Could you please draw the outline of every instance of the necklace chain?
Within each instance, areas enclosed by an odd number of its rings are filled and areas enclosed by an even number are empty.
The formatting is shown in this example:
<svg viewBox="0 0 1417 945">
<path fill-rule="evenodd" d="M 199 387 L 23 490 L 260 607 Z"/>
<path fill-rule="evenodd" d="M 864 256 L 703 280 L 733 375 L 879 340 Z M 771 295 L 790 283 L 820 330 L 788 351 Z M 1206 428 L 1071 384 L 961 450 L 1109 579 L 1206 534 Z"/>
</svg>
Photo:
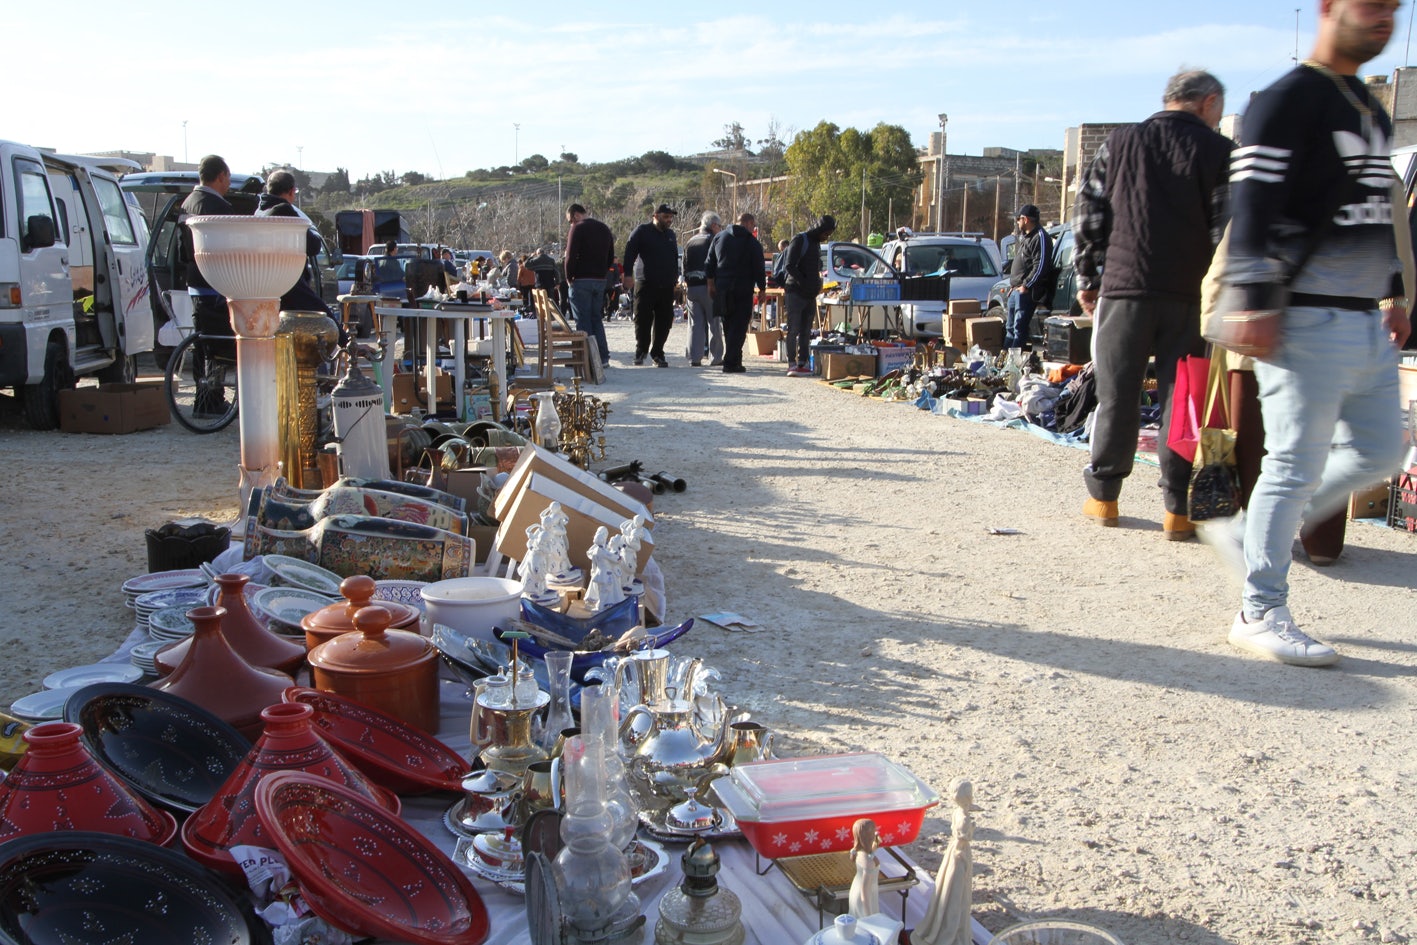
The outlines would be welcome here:
<svg viewBox="0 0 1417 945">
<path fill-rule="evenodd" d="M 1360 124 L 1365 140 L 1371 137 L 1372 111 L 1368 104 L 1358 98 L 1347 81 L 1324 64 L 1312 59 L 1304 60 L 1302 65 L 1330 78 L 1344 97 L 1360 115 Z"/>
</svg>

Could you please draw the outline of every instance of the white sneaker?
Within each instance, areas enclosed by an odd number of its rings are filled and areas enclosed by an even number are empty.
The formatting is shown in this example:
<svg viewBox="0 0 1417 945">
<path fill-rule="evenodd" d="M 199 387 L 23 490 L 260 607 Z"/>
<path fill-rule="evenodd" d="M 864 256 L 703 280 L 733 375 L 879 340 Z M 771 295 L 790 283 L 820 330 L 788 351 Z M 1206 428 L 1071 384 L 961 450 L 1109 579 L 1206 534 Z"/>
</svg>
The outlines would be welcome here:
<svg viewBox="0 0 1417 945">
<path fill-rule="evenodd" d="M 1279 606 L 1268 611 L 1261 622 L 1246 622 L 1242 612 L 1235 617 L 1228 639 L 1231 644 L 1253 653 L 1288 664 L 1302 666 L 1323 666 L 1335 664 L 1340 657 L 1332 647 L 1314 640 L 1298 628 L 1286 606 Z"/>
</svg>

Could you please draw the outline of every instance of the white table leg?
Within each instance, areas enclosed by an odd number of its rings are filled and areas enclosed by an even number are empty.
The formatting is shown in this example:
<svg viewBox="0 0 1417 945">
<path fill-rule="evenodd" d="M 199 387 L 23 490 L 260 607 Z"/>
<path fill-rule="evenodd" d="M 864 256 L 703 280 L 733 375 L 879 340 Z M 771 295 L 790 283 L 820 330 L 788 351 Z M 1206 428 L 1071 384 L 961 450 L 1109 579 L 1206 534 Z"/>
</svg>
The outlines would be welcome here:
<svg viewBox="0 0 1417 945">
<path fill-rule="evenodd" d="M 466 316 L 459 316 L 454 319 L 454 391 L 455 415 L 462 421 L 466 421 L 464 390 L 465 381 L 466 339 L 468 320 Z"/>
</svg>

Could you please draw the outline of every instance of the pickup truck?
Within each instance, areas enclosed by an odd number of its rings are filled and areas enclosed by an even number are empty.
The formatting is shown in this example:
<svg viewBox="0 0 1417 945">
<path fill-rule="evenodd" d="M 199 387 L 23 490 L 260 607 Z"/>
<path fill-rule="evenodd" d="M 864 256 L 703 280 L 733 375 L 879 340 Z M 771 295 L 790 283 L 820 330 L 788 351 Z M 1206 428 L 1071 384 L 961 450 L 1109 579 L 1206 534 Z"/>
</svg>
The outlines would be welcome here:
<svg viewBox="0 0 1417 945">
<path fill-rule="evenodd" d="M 15 142 L 0 140 L 0 387 L 11 387 L 19 394 L 28 424 L 38 430 L 54 429 L 59 423 L 58 392 L 74 385 L 78 376 L 95 375 L 102 381 L 131 381 L 136 373 L 136 355 L 152 350 L 155 332 L 148 304 L 149 286 L 144 261 L 149 231 L 138 204 L 120 189 L 117 172 L 138 167 L 129 161 L 55 154 Z"/>
</svg>

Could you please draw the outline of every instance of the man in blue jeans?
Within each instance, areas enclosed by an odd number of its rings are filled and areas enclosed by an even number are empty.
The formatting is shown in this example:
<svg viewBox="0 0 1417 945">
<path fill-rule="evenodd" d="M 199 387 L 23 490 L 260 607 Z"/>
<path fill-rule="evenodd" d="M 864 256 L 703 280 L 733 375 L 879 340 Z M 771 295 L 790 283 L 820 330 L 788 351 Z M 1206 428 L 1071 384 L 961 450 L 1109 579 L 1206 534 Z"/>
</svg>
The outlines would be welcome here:
<svg viewBox="0 0 1417 945">
<path fill-rule="evenodd" d="M 1004 349 L 1021 348 L 1029 344 L 1031 320 L 1037 303 L 1047 299 L 1052 289 L 1051 269 L 1052 241 L 1039 224 L 1040 212 L 1036 205 L 1028 204 L 1021 207 L 1016 215 L 1019 233 L 1015 255 L 1010 265 L 1010 282 L 1012 289 L 1008 297 Z"/>
<path fill-rule="evenodd" d="M 1245 579 L 1241 609 L 1232 622 L 1228 641 L 1240 649 L 1293 665 L 1322 666 L 1338 661 L 1336 650 L 1302 632 L 1288 608 L 1288 576 L 1294 539 L 1303 515 L 1319 521 L 1344 502 L 1352 490 L 1380 480 L 1398 468 L 1404 451 L 1398 397 L 1398 350 L 1410 333 L 1404 269 L 1410 267 L 1410 251 L 1400 252 L 1392 217 L 1405 215 L 1405 204 L 1394 203 L 1391 121 L 1357 76 L 1359 66 L 1381 53 L 1393 29 L 1397 0 L 1323 0 L 1313 55 L 1251 101 L 1231 167 L 1232 220 L 1218 307 L 1234 324 L 1279 311 L 1278 341 L 1257 353 L 1254 367 L 1265 431 L 1265 457 L 1243 518 L 1214 536 L 1222 552 L 1234 557 L 1242 529 Z"/>
<path fill-rule="evenodd" d="M 602 366 L 608 364 L 609 352 L 603 320 L 607 270 L 614 262 L 614 240 L 610 229 L 602 222 L 588 215 L 586 208 L 574 202 L 567 210 L 567 219 L 571 224 L 566 243 L 564 261 L 565 276 L 570 286 L 569 299 L 577 330 L 584 332 L 596 344 Z"/>
</svg>

